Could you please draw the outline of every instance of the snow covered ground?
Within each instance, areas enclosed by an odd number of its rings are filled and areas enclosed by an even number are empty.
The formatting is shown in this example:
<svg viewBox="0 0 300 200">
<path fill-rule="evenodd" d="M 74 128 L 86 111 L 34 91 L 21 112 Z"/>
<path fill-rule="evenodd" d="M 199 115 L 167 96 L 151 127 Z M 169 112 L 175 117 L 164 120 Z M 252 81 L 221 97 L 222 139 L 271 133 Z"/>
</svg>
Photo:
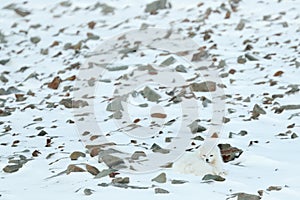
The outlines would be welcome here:
<svg viewBox="0 0 300 200">
<path fill-rule="evenodd" d="M 167 8 L 145 13 L 146 6 L 153 1 L 116 0 L 104 2 L 78 0 L 62 1 L 56 0 L 43 2 L 38 0 L 20 1 L 12 1 L 0 0 L 0 170 L 0 199 L 10 200 L 21 199 L 53 199 L 57 198 L 80 199 L 118 198 L 145 199 L 181 199 L 185 198 L 198 199 L 264 199 L 277 200 L 286 199 L 295 200 L 300 198 L 299 154 L 300 118 L 300 82 L 298 76 L 300 72 L 299 48 L 300 44 L 300 5 L 297 0 L 284 1 L 260 0 L 246 1 L 231 0 L 198 1 L 194 0 L 187 2 L 173 0 L 166 4 Z M 92 136 L 87 134 L 91 141 L 86 140 L 79 126 L 81 117 L 73 115 L 76 110 L 69 107 L 76 83 L 80 83 L 81 76 L 80 71 L 94 51 L 106 41 L 110 42 L 112 37 L 118 37 L 128 31 L 149 28 L 159 28 L 173 31 L 191 39 L 202 48 L 207 50 L 214 60 L 221 78 L 224 94 L 226 124 L 224 123 L 220 132 L 220 143 L 227 143 L 244 151 L 239 158 L 223 164 L 228 173 L 225 177 L 226 181 L 203 181 L 201 177 L 178 174 L 168 168 L 154 169 L 150 172 L 137 173 L 120 170 L 120 174 L 112 173 L 100 178 L 90 173 L 98 174 L 96 168 L 103 173 L 107 166 L 98 162 L 97 156 L 92 158 L 85 145 L 95 144 L 106 133 L 107 143 L 112 142 L 108 148 L 120 149 L 132 153 L 136 151 L 151 151 L 150 147 L 156 142 L 166 151 L 166 138 L 173 139 L 180 128 L 178 123 L 186 119 L 177 104 L 167 106 L 166 100 L 157 105 L 151 101 L 146 102 L 140 95 L 128 99 L 132 104 L 127 110 L 134 124 L 152 127 L 157 135 L 144 139 L 133 137 L 128 130 L 118 130 L 123 122 L 118 120 L 118 116 L 106 110 L 107 106 L 113 99 L 114 90 L 126 84 L 131 73 L 138 73 L 138 63 L 129 63 L 140 57 L 144 65 L 153 64 L 153 69 L 147 68 L 150 78 L 160 68 L 160 64 L 169 58 L 170 54 L 149 49 L 142 49 L 143 55 L 133 49 L 128 49 L 128 56 L 116 62 L 112 60 L 116 67 L 130 66 L 116 71 L 107 71 L 95 80 L 89 80 L 89 85 L 96 81 L 95 100 L 96 121 L 103 131 Z M 166 64 L 165 69 L 170 75 L 178 74 L 188 80 L 194 77 L 198 70 L 178 57 L 178 62 Z M 212 124 L 212 102 L 205 108 L 203 101 L 198 102 L 200 125 L 209 129 Z M 167 117 L 164 122 L 162 116 L 156 117 L 157 124 L 149 124 L 148 109 L 135 106 L 147 102 L 157 113 L 165 112 Z M 163 98 L 168 90 L 146 81 L 136 87 L 142 91 L 146 86 L 161 93 Z M 210 92 L 195 92 L 198 101 L 202 96 L 213 100 Z M 162 173 L 166 173 L 166 180 L 159 183 L 151 179 Z M 201 144 L 200 140 L 191 139 L 187 148 L 194 147 Z M 129 183 L 113 183 L 119 177 L 129 177 Z M 79 152 L 86 157 L 70 159 L 70 155 Z M 193 134 L 204 138 L 209 134 L 205 131 Z M 175 69 L 180 63 L 187 73 Z M 194 82 L 202 82 L 205 77 L 195 77 Z M 155 126 L 173 120 L 170 126 Z M 187 115 L 189 122 L 197 120 Z M 254 196 L 244 196 L 240 193 L 246 193 Z M 162 130 L 163 134 L 157 134 L 158 130 Z M 87 125 L 86 129 L 93 129 Z M 187 81 L 187 85 L 193 82 Z"/>
</svg>

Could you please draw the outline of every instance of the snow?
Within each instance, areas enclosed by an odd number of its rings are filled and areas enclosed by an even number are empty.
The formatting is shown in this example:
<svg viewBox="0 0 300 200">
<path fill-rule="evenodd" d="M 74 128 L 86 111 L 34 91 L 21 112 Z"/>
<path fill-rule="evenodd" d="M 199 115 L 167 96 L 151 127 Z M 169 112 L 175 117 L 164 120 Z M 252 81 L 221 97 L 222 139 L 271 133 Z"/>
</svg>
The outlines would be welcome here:
<svg viewBox="0 0 300 200">
<path fill-rule="evenodd" d="M 196 6 L 201 2 L 193 0 L 188 2 L 171 0 L 172 8 L 161 10 L 154 16 L 144 12 L 145 6 L 153 1 L 113 0 L 104 3 L 115 8 L 114 12 L 104 15 L 100 8 L 92 10 L 97 1 L 70 0 L 71 7 L 61 6 L 61 0 L 45 1 L 32 0 L 24 1 L 14 0 L 15 8 L 22 8 L 32 13 L 22 18 L 11 9 L 3 9 L 12 1 L 0 0 L 0 29 L 8 43 L 0 43 L 0 60 L 11 59 L 8 63 L 0 66 L 0 73 L 10 81 L 6 83 L 0 81 L 0 88 L 16 87 L 28 98 L 24 101 L 17 102 L 14 94 L 0 95 L 0 99 L 6 100 L 5 106 L 0 109 L 15 108 L 10 116 L 0 116 L 0 199 L 10 200 L 21 199 L 90 199 L 108 198 L 113 199 L 127 198 L 136 199 L 199 199 L 203 198 L 216 199 L 225 199 L 236 193 L 241 192 L 258 195 L 258 190 L 264 190 L 262 199 L 267 200 L 287 199 L 295 200 L 300 198 L 300 179 L 299 138 L 291 139 L 291 134 L 295 133 L 300 136 L 299 116 L 290 117 L 300 110 L 285 110 L 278 115 L 273 110 L 283 105 L 299 104 L 300 93 L 286 94 L 292 84 L 300 86 L 299 78 L 300 68 L 295 66 L 299 59 L 300 5 L 297 0 L 283 1 L 264 0 L 239 1 L 236 12 L 231 12 L 230 19 L 224 19 L 226 12 L 222 3 L 231 11 L 228 1 L 216 0 L 204 2 L 202 6 Z M 78 69 L 65 70 L 76 62 L 85 63 L 91 53 L 105 42 L 128 31 L 133 31 L 140 28 L 144 23 L 153 28 L 179 30 L 184 37 L 196 32 L 192 40 L 200 46 L 210 47 L 217 43 L 217 48 L 208 50 L 212 57 L 225 61 L 227 65 L 218 69 L 219 74 L 226 73 L 235 68 L 235 73 L 221 79 L 226 86 L 223 90 L 228 97 L 224 100 L 226 104 L 225 114 L 231 121 L 223 124 L 220 134 L 220 143 L 228 143 L 243 150 L 241 157 L 224 165 L 228 173 L 224 182 L 204 183 L 199 176 L 177 174 L 171 169 L 158 169 L 137 173 L 122 171 L 116 177 L 130 177 L 129 185 L 150 187 L 147 189 L 126 189 L 112 186 L 104 187 L 97 185 L 101 183 L 110 183 L 112 178 L 106 177 L 97 180 L 89 172 L 80 172 L 51 177 L 67 169 L 68 165 L 76 164 L 83 169 L 85 164 L 91 164 L 101 170 L 107 167 L 102 163 L 98 163 L 97 157 L 91 158 L 88 153 L 86 157 L 71 162 L 69 155 L 75 151 L 87 152 L 85 139 L 78 124 L 67 123 L 68 120 L 75 120 L 74 111 L 59 104 L 61 99 L 73 97 L 73 91 L 63 91 L 65 86 L 74 86 L 76 81 L 63 81 L 56 91 L 46 86 L 56 76 L 60 76 L 63 80 L 73 75 L 80 75 Z M 165 119 L 157 119 L 157 123 L 164 123 L 174 118 L 178 121 L 173 126 L 155 127 L 155 134 L 160 130 L 164 130 L 164 135 L 154 134 L 154 138 L 146 140 L 116 130 L 122 122 L 104 121 L 113 113 L 105 111 L 107 103 L 102 103 L 114 94 L 120 74 L 129 73 L 134 70 L 130 67 L 127 71 L 105 72 L 103 79 L 113 79 L 111 83 L 98 83 L 95 91 L 94 112 L 102 132 L 112 134 L 105 139 L 116 142 L 119 148 L 131 153 L 148 148 L 154 143 L 159 143 L 164 149 L 164 137 L 174 137 L 180 129 L 181 122 L 186 123 L 196 120 L 192 117 L 188 119 L 181 116 L 179 105 L 164 108 L 166 102 L 145 109 L 137 108 L 137 104 L 144 103 L 142 98 L 129 98 L 130 104 L 127 109 L 130 121 L 140 117 L 142 125 L 148 125 L 152 123 L 147 117 L 148 113 L 164 111 L 169 116 Z M 136 60 L 138 56 L 129 54 L 124 60 L 118 60 L 117 66 L 144 63 L 152 63 L 156 67 L 169 56 L 153 56 L 154 49 L 143 49 L 146 56 Z M 198 102 L 191 101 L 191 111 L 197 105 L 197 110 L 194 114 L 202 120 L 201 125 L 209 128 L 213 109 L 211 105 L 205 108 Z M 9 164 L 9 158 L 23 155 L 32 159 L 15 173 L 5 173 L 2 169 Z M 90 40 L 84 43 L 78 54 L 73 50 L 64 50 L 64 45 L 69 42 L 73 45 L 87 38 L 87 32 L 100 36 L 100 40 Z M 256 103 L 265 109 L 266 114 L 250 120 L 252 109 Z M 185 65 L 189 72 L 181 75 L 185 80 L 195 76 L 195 70 L 183 58 L 179 63 Z M 247 53 L 253 55 L 259 61 L 248 61 L 244 64 L 237 64 L 237 57 Z M 167 174 L 167 183 L 157 183 L 150 180 L 162 172 Z M 283 94 L 284 98 L 277 98 L 270 104 L 262 104 L 265 99 L 275 94 Z M 245 19 L 245 27 L 242 31 L 234 30 L 241 19 Z M 212 30 L 211 39 L 203 41 L 203 32 L 207 30 Z M 229 132 L 238 133 L 242 130 L 246 130 L 248 134 L 244 136 L 236 135 L 229 139 Z M 155 194 L 154 189 L 159 187 L 169 191 L 169 194 Z M 245 40 L 249 40 L 254 49 L 245 52 Z M 136 89 L 141 89 L 146 85 L 154 89 L 158 86 L 148 81 Z M 36 44 L 30 43 L 30 37 L 39 36 L 42 40 Z M 269 186 L 282 186 L 281 191 L 266 191 Z M 213 10 L 210 16 L 203 22 L 204 14 L 209 7 Z M 48 133 L 45 137 L 37 136 L 40 127 Z M 144 140 L 147 144 L 138 146 L 129 143 L 133 138 L 140 145 Z M 175 179 L 189 182 L 177 185 L 170 182 Z M 95 29 L 90 29 L 87 24 L 92 21 L 96 22 Z M 51 147 L 45 147 L 47 137 L 52 139 Z M 34 150 L 42 152 L 36 158 L 31 155 Z M 91 195 L 84 195 L 85 188 L 93 190 Z M 33 73 L 38 73 L 37 78 L 25 79 Z M 273 76 L 279 69 L 285 72 L 280 76 Z M 41 55 L 41 49 L 48 49 L 48 55 Z M 17 71 L 25 66 L 29 68 L 22 73 Z M 270 80 L 277 81 L 276 85 L 270 87 Z M 50 47 L 53 41 L 58 41 L 58 46 Z M 25 94 L 30 90 L 36 94 L 33 96 Z M 168 70 L 176 67 L 177 63 L 167 67 Z M 208 98 L 211 99 L 213 95 L 200 93 Z M 273 54 L 270 59 L 265 59 L 264 55 Z M 234 113 L 227 112 L 229 108 L 236 109 Z M 285 133 L 290 130 L 286 136 L 278 136 L 279 133 Z M 30 104 L 35 105 L 34 109 L 25 107 Z M 11 146 L 15 140 L 19 140 L 15 147 Z M 270 19 L 262 20 L 266 15 L 270 15 Z M 242 101 L 250 96 L 250 102 Z M 208 132 L 199 134 L 205 138 Z M 42 121 L 33 121 L 41 116 Z M 31 26 L 41 24 L 38 29 Z M 12 130 L 4 131 L 9 125 Z M 295 123 L 293 128 L 286 127 Z M 258 142 L 249 145 L 252 140 Z M 202 143 L 194 140 L 197 145 Z M 285 21 L 289 26 L 283 26 Z M 52 102 L 55 106 L 49 107 Z M 161 159 L 158 163 L 166 161 Z M 182 21 L 189 18 L 188 22 Z M 60 52 L 60 56 L 54 57 Z"/>
</svg>

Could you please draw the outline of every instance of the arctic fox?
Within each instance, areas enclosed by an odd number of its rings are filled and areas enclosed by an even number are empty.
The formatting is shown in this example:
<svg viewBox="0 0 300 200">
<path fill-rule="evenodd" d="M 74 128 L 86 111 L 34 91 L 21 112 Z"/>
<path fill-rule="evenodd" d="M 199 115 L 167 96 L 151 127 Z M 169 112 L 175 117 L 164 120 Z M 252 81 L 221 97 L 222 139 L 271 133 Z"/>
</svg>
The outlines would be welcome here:
<svg viewBox="0 0 300 200">
<path fill-rule="evenodd" d="M 215 138 L 209 138 L 204 141 L 204 142 L 199 149 L 198 149 L 194 152 L 184 154 L 184 155 L 175 162 L 173 164 L 173 169 L 178 172 L 180 173 L 187 174 L 193 174 L 199 176 L 203 176 L 207 174 L 219 175 L 223 175 L 224 173 L 222 166 L 223 161 L 222 160 L 221 154 L 219 149 L 217 146 L 217 139 Z"/>
</svg>

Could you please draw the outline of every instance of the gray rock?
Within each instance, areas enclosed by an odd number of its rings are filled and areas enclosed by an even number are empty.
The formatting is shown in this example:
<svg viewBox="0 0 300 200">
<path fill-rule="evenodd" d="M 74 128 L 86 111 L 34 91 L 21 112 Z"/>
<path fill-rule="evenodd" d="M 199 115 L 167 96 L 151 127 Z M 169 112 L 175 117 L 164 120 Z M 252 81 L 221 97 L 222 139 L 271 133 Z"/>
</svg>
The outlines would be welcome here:
<svg viewBox="0 0 300 200">
<path fill-rule="evenodd" d="M 162 97 L 153 90 L 147 86 L 143 89 L 142 93 L 143 97 L 152 102 L 156 102 Z"/>
<path fill-rule="evenodd" d="M 97 179 L 108 176 L 110 174 L 117 171 L 118 170 L 112 169 L 105 169 L 101 171 L 93 178 Z"/>
<path fill-rule="evenodd" d="M 108 104 L 106 110 L 112 112 L 121 111 L 119 110 L 124 110 L 122 105 L 121 100 L 120 98 L 118 98 L 114 99 L 111 103 Z"/>
<path fill-rule="evenodd" d="M 86 188 L 87 189 L 83 189 L 85 190 L 83 191 L 85 195 L 87 195 L 88 196 L 93 194 L 93 190 Z"/>
<path fill-rule="evenodd" d="M 146 157 L 146 156 L 145 152 L 141 151 L 136 151 L 132 154 L 131 159 L 134 160 L 139 160 L 140 157 Z"/>
<path fill-rule="evenodd" d="M 211 92 L 216 91 L 216 83 L 212 81 L 205 81 L 207 82 L 195 83 L 190 84 L 190 87 L 192 91 L 197 92 Z"/>
<path fill-rule="evenodd" d="M 155 188 L 155 194 L 167 194 L 170 192 L 166 190 L 161 188 Z"/>
<path fill-rule="evenodd" d="M 104 155 L 103 157 L 102 155 L 102 160 L 109 168 L 120 169 L 125 167 L 124 164 L 126 163 L 120 158 L 115 156 L 109 155 Z"/>
<path fill-rule="evenodd" d="M 3 170 L 4 172 L 9 173 L 13 173 L 18 171 L 22 166 L 23 165 L 8 165 L 4 167 Z"/>
<path fill-rule="evenodd" d="M 257 104 L 255 104 L 253 108 L 252 114 L 252 118 L 256 119 L 254 118 L 256 118 L 261 114 L 266 114 L 265 110 L 262 108 Z"/>
<path fill-rule="evenodd" d="M 1 66 L 2 65 L 6 65 L 10 60 L 11 59 L 3 59 L 1 60 L 0 61 Z"/>
<path fill-rule="evenodd" d="M 166 154 L 170 152 L 170 150 L 166 149 L 164 149 L 155 143 L 150 147 L 152 148 L 150 148 L 153 152 L 158 153 Z"/>
<path fill-rule="evenodd" d="M 109 71 L 116 71 L 127 70 L 128 68 L 128 66 L 126 65 L 122 66 L 118 66 L 110 67 L 105 68 Z"/>
<path fill-rule="evenodd" d="M 171 184 L 183 184 L 188 182 L 189 181 L 181 180 L 173 180 L 172 179 Z"/>
<path fill-rule="evenodd" d="M 260 196 L 256 195 L 249 194 L 245 193 L 235 193 L 237 194 L 233 194 L 232 197 L 232 198 L 237 197 L 238 197 L 237 200 L 260 200 L 261 198 Z"/>
<path fill-rule="evenodd" d="M 168 58 L 161 63 L 160 66 L 163 67 L 169 66 L 176 62 L 176 59 L 172 56 Z"/>
<path fill-rule="evenodd" d="M 206 129 L 206 128 L 200 125 L 199 125 L 197 120 L 196 120 L 189 125 L 188 126 L 193 134 L 200 132 L 202 132 L 208 129 Z"/>
<path fill-rule="evenodd" d="M 166 174 L 164 172 L 160 174 L 156 177 L 151 180 L 152 181 L 159 183 L 166 183 L 167 178 L 166 180 Z"/>
<path fill-rule="evenodd" d="M 113 179 L 112 178 L 112 183 L 114 184 L 118 183 L 116 184 L 128 184 L 130 182 L 129 177 L 121 178 L 123 177 L 118 177 Z"/>
<path fill-rule="evenodd" d="M 242 64 L 246 63 L 246 58 L 242 57 L 244 56 L 239 56 L 237 59 L 237 63 Z"/>
<path fill-rule="evenodd" d="M 41 40 L 41 38 L 36 36 L 37 37 L 31 37 L 30 40 L 32 43 L 36 44 L 40 42 Z"/>
<path fill-rule="evenodd" d="M 202 179 L 202 180 L 207 181 L 211 180 L 218 181 L 225 181 L 225 178 L 222 177 L 218 175 L 206 174 Z"/>
<path fill-rule="evenodd" d="M 77 151 L 75 151 L 70 154 L 70 159 L 72 160 L 76 160 L 80 157 L 86 157 L 85 153 Z"/>
<path fill-rule="evenodd" d="M 177 65 L 179 66 L 176 66 L 175 70 L 178 72 L 185 73 L 187 73 L 187 71 L 185 67 L 186 66 L 181 65 Z"/>
<path fill-rule="evenodd" d="M 146 5 L 145 13 L 146 12 L 153 13 L 160 9 L 166 9 L 167 7 L 167 0 L 159 0 L 155 1 Z"/>
</svg>

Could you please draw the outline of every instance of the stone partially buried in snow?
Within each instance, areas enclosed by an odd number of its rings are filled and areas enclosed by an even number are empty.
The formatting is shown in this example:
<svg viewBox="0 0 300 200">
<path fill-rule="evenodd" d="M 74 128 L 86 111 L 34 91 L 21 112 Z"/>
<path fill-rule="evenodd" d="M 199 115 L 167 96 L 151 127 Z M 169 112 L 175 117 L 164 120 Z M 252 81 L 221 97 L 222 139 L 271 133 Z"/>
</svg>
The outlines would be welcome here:
<svg viewBox="0 0 300 200">
<path fill-rule="evenodd" d="M 199 83 L 194 83 L 190 84 L 190 87 L 193 92 L 211 92 L 216 91 L 216 83 L 212 81 L 207 81 Z"/>
<path fill-rule="evenodd" d="M 106 110 L 112 112 L 121 111 L 119 110 L 124 110 L 122 106 L 121 99 L 119 98 L 114 99 L 111 103 L 108 104 Z"/>
<path fill-rule="evenodd" d="M 23 165 L 8 165 L 4 167 L 3 170 L 4 172 L 9 173 L 13 173 L 18 171 L 22 166 Z"/>
<path fill-rule="evenodd" d="M 231 198 L 237 197 L 237 200 L 260 200 L 261 198 L 260 196 L 256 195 L 249 194 L 245 193 L 235 193 L 237 194 L 233 194 Z"/>
<path fill-rule="evenodd" d="M 151 180 L 152 181 L 159 183 L 166 183 L 167 179 L 166 178 L 166 172 L 165 174 L 164 172 L 160 174 L 156 177 Z"/>
<path fill-rule="evenodd" d="M 143 97 L 152 102 L 156 102 L 162 97 L 153 90 L 147 86 L 146 86 L 141 93 L 142 93 Z"/>
<path fill-rule="evenodd" d="M 166 9 L 167 7 L 167 0 L 159 0 L 155 1 L 146 5 L 145 13 L 146 12 L 153 13 L 160 9 Z"/>
<path fill-rule="evenodd" d="M 109 155 L 105 155 L 102 157 L 102 161 L 110 168 L 119 169 L 126 168 L 126 166 L 124 164 L 126 163 L 120 158 L 115 156 Z"/>
<path fill-rule="evenodd" d="M 197 120 L 195 120 L 195 121 L 188 125 L 188 126 L 193 134 L 200 132 L 202 132 L 208 129 L 206 129 L 206 128 L 200 125 L 199 125 Z"/>
<path fill-rule="evenodd" d="M 216 181 L 225 181 L 225 178 L 222 177 L 218 175 L 206 174 L 202 179 L 202 180 L 207 181 L 213 180 Z"/>
</svg>

